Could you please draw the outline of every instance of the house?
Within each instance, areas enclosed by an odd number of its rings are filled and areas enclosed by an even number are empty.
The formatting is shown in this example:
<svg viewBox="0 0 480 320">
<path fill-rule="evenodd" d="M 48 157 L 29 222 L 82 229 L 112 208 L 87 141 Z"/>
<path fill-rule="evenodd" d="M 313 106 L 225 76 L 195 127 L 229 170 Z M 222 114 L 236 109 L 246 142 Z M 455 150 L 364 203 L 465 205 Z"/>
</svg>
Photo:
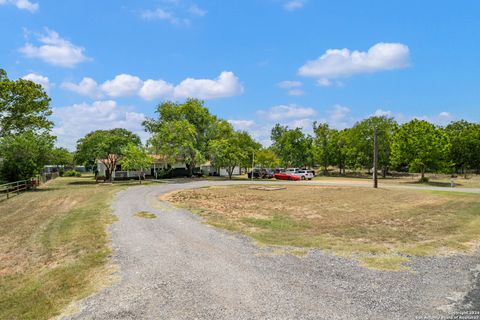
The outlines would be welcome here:
<svg viewBox="0 0 480 320">
<path fill-rule="evenodd" d="M 143 172 L 144 172 L 146 177 L 162 178 L 167 171 L 169 176 L 186 176 L 188 173 L 187 167 L 183 161 L 183 159 L 177 158 L 175 163 L 173 165 L 168 163 L 165 156 L 157 155 L 149 155 L 153 158 L 153 162 L 150 168 L 145 168 Z M 112 179 L 124 179 L 137 178 L 143 173 L 140 171 L 131 171 L 122 169 L 121 161 L 118 162 L 114 171 L 112 174 Z M 107 169 L 104 162 L 109 160 L 97 160 L 97 176 L 106 176 L 106 171 Z"/>
<path fill-rule="evenodd" d="M 226 168 L 218 168 L 212 165 L 210 161 L 200 166 L 200 168 L 201 172 L 205 175 L 212 176 L 228 176 L 228 172 L 227 172 Z M 236 166 L 233 170 L 233 171 L 232 175 L 240 175 L 241 173 L 240 167 Z"/>
<path fill-rule="evenodd" d="M 157 178 L 172 177 L 183 177 L 188 175 L 188 169 L 183 159 L 184 158 L 177 157 L 175 164 L 168 163 L 167 158 L 161 155 L 150 155 L 154 161 L 150 168 L 145 168 L 144 172 L 147 177 Z M 195 168 L 194 172 L 200 172 L 204 175 L 209 176 L 228 176 L 228 171 L 224 168 L 215 168 L 209 161 L 199 167 Z M 122 170 L 121 161 L 118 162 L 113 173 L 113 179 L 124 179 L 137 178 L 143 172 L 137 171 L 132 171 Z M 105 160 L 97 160 L 97 176 L 106 176 L 106 167 L 104 163 Z M 241 175 L 240 167 L 235 167 L 232 175 Z"/>
</svg>

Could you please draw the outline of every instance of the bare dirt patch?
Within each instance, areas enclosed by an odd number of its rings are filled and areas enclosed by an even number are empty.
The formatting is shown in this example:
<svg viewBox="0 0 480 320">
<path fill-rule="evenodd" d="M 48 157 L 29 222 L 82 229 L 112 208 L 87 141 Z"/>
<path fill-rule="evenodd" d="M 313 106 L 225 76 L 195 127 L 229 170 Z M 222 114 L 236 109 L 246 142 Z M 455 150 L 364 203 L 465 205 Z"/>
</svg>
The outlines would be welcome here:
<svg viewBox="0 0 480 320">
<path fill-rule="evenodd" d="M 163 200 L 188 208 L 204 217 L 207 223 L 230 230 L 247 234 L 261 243 L 273 245 L 286 245 L 298 247 L 318 247 L 342 254 L 373 254 L 382 255 L 382 259 L 363 259 L 364 264 L 375 267 L 375 261 L 379 261 L 379 268 L 389 269 L 406 261 L 398 255 L 429 255 L 460 251 L 467 252 L 480 238 L 480 197 L 475 195 L 409 190 L 375 189 L 341 187 L 293 186 L 267 192 L 248 186 L 231 186 L 195 189 L 177 192 L 163 196 Z"/>
</svg>

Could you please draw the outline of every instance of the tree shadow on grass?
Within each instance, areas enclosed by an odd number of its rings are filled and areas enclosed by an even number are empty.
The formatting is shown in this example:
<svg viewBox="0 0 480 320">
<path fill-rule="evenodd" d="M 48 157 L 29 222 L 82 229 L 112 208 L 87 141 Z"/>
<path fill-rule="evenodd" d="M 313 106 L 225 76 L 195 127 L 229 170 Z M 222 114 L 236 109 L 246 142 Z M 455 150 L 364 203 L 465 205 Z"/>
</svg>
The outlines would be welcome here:
<svg viewBox="0 0 480 320">
<path fill-rule="evenodd" d="M 411 182 L 404 182 L 405 184 L 416 185 L 421 185 L 439 187 L 451 187 L 451 183 L 449 182 L 431 181 L 426 183 L 422 183 L 418 181 L 413 181 Z M 454 185 L 456 187 L 462 187 L 463 185 L 459 183 L 455 182 Z"/>
<path fill-rule="evenodd" d="M 68 183 L 68 185 L 94 185 L 98 183 L 94 180 L 88 180 L 86 181 L 73 181 Z"/>
</svg>

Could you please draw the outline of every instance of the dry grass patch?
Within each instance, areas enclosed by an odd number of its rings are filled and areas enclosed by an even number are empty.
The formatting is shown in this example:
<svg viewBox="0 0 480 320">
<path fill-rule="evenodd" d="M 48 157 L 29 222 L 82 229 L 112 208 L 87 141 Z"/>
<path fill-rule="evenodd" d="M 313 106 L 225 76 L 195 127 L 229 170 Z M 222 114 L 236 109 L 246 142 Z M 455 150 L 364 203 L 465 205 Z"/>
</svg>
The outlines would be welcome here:
<svg viewBox="0 0 480 320">
<path fill-rule="evenodd" d="M 0 319 L 48 319 L 60 313 L 63 308 L 73 301 L 87 296 L 108 281 L 109 268 L 107 264 L 110 251 L 107 238 L 106 225 L 116 220 L 110 210 L 110 199 L 123 186 L 100 187 L 90 176 L 82 178 L 59 178 L 43 186 L 36 191 L 29 192 L 0 203 Z"/>
<path fill-rule="evenodd" d="M 352 188 L 308 186 L 289 186 L 285 189 L 272 191 L 253 190 L 248 186 L 230 186 L 189 190 L 167 194 L 163 199 L 192 210 L 204 217 L 209 224 L 249 235 L 260 243 L 271 245 L 286 245 L 296 247 L 317 247 L 334 251 L 339 254 L 376 254 L 383 259 L 366 259 L 365 265 L 374 266 L 376 261 L 381 270 L 393 265 L 400 269 L 401 259 L 395 258 L 398 254 L 411 255 L 428 255 L 468 250 L 480 237 L 480 199 L 479 195 L 407 190 Z"/>
</svg>

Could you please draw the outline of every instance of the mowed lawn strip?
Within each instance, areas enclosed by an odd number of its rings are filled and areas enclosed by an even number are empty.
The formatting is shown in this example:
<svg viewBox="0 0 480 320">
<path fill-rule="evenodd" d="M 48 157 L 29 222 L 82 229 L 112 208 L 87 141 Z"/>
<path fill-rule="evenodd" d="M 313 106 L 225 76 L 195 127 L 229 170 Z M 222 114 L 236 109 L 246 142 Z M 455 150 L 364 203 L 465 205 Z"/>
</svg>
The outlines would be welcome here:
<svg viewBox="0 0 480 320">
<path fill-rule="evenodd" d="M 73 301 L 85 297 L 106 283 L 109 273 L 107 264 L 110 251 L 108 244 L 106 225 L 115 220 L 110 210 L 110 203 L 113 196 L 124 185 L 113 185 L 101 186 L 95 183 L 92 177 L 80 178 L 57 178 L 35 191 L 29 192 L 0 203 L 0 319 L 48 319 L 60 313 L 62 309 Z"/>
<path fill-rule="evenodd" d="M 480 196 L 475 194 L 432 192 L 420 190 L 404 190 L 306 186 L 290 186 L 283 190 L 268 191 L 252 189 L 248 186 L 230 186 L 187 190 L 164 195 L 162 199 L 189 209 L 205 218 L 206 223 L 229 230 L 246 234 L 262 244 L 301 247 L 316 247 L 333 251 L 338 254 L 355 256 L 367 267 L 390 270 L 399 270 L 410 256 L 418 256 L 466 252 L 473 248 L 480 238 Z"/>
</svg>

